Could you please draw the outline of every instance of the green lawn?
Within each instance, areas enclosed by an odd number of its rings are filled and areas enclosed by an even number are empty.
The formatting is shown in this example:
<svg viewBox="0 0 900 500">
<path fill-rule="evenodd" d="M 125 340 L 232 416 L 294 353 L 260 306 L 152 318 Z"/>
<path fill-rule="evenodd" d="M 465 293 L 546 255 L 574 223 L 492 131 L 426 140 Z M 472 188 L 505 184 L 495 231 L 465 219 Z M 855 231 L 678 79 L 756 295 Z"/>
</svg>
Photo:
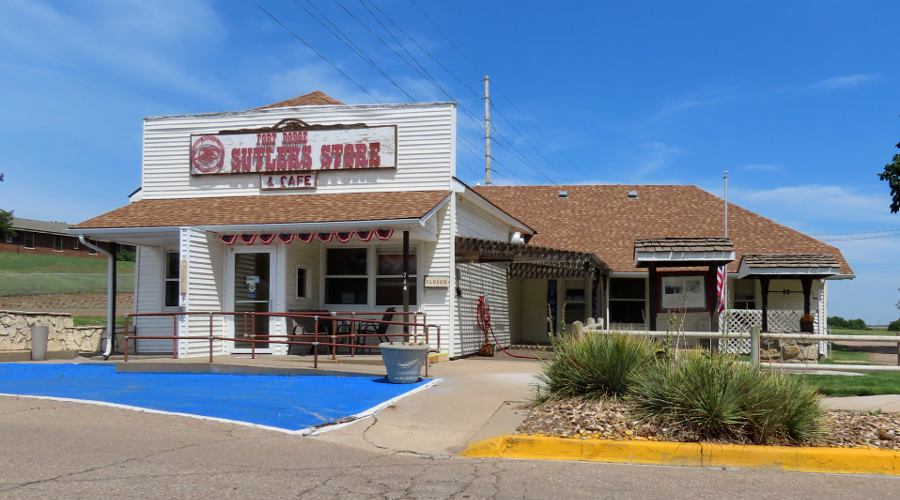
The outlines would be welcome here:
<svg viewBox="0 0 900 500">
<path fill-rule="evenodd" d="M 817 387 L 819 393 L 828 396 L 855 396 L 889 394 L 900 394 L 900 372 L 876 372 L 866 374 L 862 376 L 822 375 L 798 375 Z"/>
<path fill-rule="evenodd" d="M 830 329 L 829 332 L 830 334 L 839 335 L 892 335 L 890 336 L 896 335 L 896 332 L 892 332 L 882 329 L 857 330 L 843 329 Z"/>
<path fill-rule="evenodd" d="M 106 286 L 107 259 L 102 258 L 80 257 L 23 253 L 0 253 L 0 295 L 95 292 L 105 292 Z M 134 284 L 133 276 L 134 270 L 134 262 L 118 262 L 117 286 L 118 292 L 128 292 L 133 290 Z"/>
<path fill-rule="evenodd" d="M 869 364 L 869 358 L 868 353 L 856 350 L 854 348 L 833 344 L 832 349 L 831 356 L 822 361 L 823 363 L 848 364 Z"/>
<path fill-rule="evenodd" d="M 74 326 L 106 326 L 106 316 L 73 316 L 73 322 Z M 125 316 L 116 316 L 116 327 L 124 327 L 125 321 Z"/>
</svg>

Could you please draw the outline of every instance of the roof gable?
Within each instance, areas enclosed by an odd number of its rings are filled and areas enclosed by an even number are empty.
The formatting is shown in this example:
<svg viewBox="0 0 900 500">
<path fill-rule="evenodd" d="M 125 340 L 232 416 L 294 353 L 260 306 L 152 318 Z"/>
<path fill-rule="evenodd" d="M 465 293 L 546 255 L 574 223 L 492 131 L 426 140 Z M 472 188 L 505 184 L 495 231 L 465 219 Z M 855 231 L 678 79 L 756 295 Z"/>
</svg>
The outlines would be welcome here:
<svg viewBox="0 0 900 500">
<path fill-rule="evenodd" d="M 695 186 L 681 185 L 576 185 L 570 186 L 484 186 L 474 188 L 510 214 L 534 228 L 537 232 L 529 243 L 556 248 L 595 253 L 615 272 L 639 271 L 634 262 L 634 244 L 636 240 L 672 237 L 708 237 L 723 234 L 722 199 Z M 729 202 L 729 238 L 735 245 L 735 260 L 729 264 L 729 272 L 736 272 L 742 255 L 778 253 L 809 254 L 828 254 L 840 261 L 842 274 L 852 274 L 852 270 L 838 249 Z M 629 191 L 637 191 L 637 197 L 629 197 Z M 560 197 L 559 191 L 567 191 L 567 197 Z"/>
<path fill-rule="evenodd" d="M 286 107 L 317 105 L 340 105 L 344 103 L 335 99 L 319 90 L 278 102 L 262 106 L 254 109 L 265 109 Z"/>
</svg>

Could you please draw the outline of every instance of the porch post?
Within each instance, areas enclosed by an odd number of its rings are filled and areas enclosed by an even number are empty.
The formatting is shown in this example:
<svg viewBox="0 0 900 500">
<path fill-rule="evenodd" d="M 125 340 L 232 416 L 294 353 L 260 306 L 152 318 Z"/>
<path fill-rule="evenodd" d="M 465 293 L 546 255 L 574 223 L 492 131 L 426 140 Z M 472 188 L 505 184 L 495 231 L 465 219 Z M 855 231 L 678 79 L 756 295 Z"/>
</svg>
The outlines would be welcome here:
<svg viewBox="0 0 900 500">
<path fill-rule="evenodd" d="M 768 309 L 769 277 L 760 277 L 759 280 L 760 280 L 762 300 L 762 332 L 767 333 L 768 331 L 768 319 L 767 315 Z"/>
<path fill-rule="evenodd" d="M 589 271 L 585 280 L 585 316 L 582 320 L 587 324 L 589 318 L 593 317 L 593 294 L 594 274 L 593 270 Z"/>
<path fill-rule="evenodd" d="M 402 238 L 403 268 L 402 295 L 403 299 L 403 312 L 408 313 L 410 304 L 408 280 L 409 274 L 409 231 L 404 229 Z M 403 330 L 405 335 L 409 333 L 409 325 L 404 325 Z M 404 313 L 404 322 L 409 322 L 409 315 Z"/>
<path fill-rule="evenodd" d="M 649 263 L 648 266 L 649 292 L 647 318 L 648 330 L 652 331 L 656 331 L 656 312 L 658 308 L 659 293 L 656 263 Z"/>
<path fill-rule="evenodd" d="M 718 308 L 717 299 L 717 273 L 718 265 L 713 264 L 708 266 L 708 271 L 706 280 L 707 290 L 707 299 L 709 307 L 710 327 L 710 331 L 718 331 L 718 316 L 717 312 Z"/>
<path fill-rule="evenodd" d="M 804 315 L 810 314 L 811 309 L 810 305 L 811 291 L 812 277 L 805 276 L 800 279 L 802 287 L 803 293 L 803 307 Z"/>
</svg>

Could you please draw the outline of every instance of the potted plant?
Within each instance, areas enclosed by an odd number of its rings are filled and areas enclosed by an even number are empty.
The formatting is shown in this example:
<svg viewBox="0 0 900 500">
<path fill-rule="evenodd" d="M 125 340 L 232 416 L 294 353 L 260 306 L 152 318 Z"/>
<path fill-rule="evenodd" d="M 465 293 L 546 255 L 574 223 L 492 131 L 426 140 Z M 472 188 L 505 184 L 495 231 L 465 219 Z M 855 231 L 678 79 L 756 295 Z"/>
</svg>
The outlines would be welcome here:
<svg viewBox="0 0 900 500">
<path fill-rule="evenodd" d="M 421 367 L 427 360 L 429 346 L 421 342 L 384 342 L 379 344 L 379 349 L 381 353 L 383 362 L 387 372 L 387 379 L 392 383 L 414 383 L 420 380 Z"/>
<path fill-rule="evenodd" d="M 804 314 L 800 321 L 800 328 L 801 332 L 812 333 L 814 332 L 813 316 L 810 314 Z"/>
</svg>

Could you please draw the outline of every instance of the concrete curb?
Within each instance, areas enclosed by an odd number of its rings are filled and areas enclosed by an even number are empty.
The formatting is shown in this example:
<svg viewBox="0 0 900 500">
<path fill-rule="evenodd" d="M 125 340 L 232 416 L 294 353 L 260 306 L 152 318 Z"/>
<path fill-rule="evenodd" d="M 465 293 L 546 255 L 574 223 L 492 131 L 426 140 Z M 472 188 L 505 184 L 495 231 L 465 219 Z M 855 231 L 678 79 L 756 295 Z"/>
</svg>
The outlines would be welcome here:
<svg viewBox="0 0 900 500">
<path fill-rule="evenodd" d="M 771 446 L 641 441 L 587 440 L 531 435 L 504 435 L 474 443 L 460 454 L 465 457 L 587 461 L 707 467 L 762 468 L 809 472 L 900 475 L 900 452 L 870 448 L 834 448 Z"/>
</svg>

